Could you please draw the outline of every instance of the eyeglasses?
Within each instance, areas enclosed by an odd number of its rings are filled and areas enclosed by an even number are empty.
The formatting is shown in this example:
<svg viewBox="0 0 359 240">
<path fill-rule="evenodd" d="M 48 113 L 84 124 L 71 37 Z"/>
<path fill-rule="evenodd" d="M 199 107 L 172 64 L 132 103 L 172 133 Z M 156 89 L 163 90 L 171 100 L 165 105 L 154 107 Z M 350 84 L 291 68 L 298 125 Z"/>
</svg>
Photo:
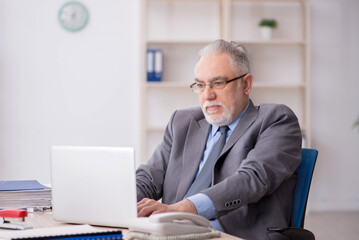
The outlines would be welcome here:
<svg viewBox="0 0 359 240">
<path fill-rule="evenodd" d="M 226 85 L 226 84 L 236 80 L 238 80 L 242 78 L 248 74 L 249 73 L 247 73 L 240 76 L 226 81 L 227 80 L 215 80 L 207 84 L 203 82 L 196 82 L 190 85 L 190 89 L 191 88 L 193 92 L 198 93 L 202 93 L 205 89 L 207 85 L 212 89 L 213 88 L 217 90 L 223 90 Z"/>
</svg>

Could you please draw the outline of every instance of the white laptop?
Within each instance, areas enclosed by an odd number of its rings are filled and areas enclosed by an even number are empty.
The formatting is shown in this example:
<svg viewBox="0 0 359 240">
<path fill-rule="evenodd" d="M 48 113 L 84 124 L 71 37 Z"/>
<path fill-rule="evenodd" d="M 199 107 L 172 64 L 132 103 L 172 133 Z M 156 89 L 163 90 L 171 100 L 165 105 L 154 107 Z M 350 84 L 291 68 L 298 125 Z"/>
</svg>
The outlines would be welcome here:
<svg viewBox="0 0 359 240">
<path fill-rule="evenodd" d="M 135 167 L 134 150 L 130 148 L 90 147 L 77 147 L 55 146 L 51 148 L 52 195 L 53 217 L 56 221 L 71 223 L 81 223 L 106 226 L 123 227 L 128 227 L 131 220 L 137 218 L 137 206 L 135 175 Z"/>
</svg>

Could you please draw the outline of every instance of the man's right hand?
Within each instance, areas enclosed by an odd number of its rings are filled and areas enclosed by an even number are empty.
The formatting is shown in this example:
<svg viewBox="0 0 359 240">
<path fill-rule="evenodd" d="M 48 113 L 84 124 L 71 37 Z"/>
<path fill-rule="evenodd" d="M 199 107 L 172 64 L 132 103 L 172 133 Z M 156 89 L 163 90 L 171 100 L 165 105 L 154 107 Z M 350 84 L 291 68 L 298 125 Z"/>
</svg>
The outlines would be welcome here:
<svg viewBox="0 0 359 240">
<path fill-rule="evenodd" d="M 153 214 L 156 214 L 166 212 L 186 212 L 196 214 L 198 214 L 196 209 L 193 203 L 190 201 L 186 199 L 181 201 L 174 204 L 168 205 L 161 203 L 152 199 L 147 198 L 143 198 L 140 202 L 137 203 L 137 209 L 138 217 L 147 217 Z"/>
</svg>

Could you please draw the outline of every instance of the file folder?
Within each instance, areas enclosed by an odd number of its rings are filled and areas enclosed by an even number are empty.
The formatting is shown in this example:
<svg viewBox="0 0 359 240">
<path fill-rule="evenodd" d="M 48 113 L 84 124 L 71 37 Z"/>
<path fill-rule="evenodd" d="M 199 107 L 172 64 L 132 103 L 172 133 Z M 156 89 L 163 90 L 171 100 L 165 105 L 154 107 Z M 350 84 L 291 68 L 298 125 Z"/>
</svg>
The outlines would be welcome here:
<svg viewBox="0 0 359 240">
<path fill-rule="evenodd" d="M 51 207 L 51 188 L 48 187 L 41 184 L 35 180 L 17 180 L 13 181 L 0 181 L 0 209 L 13 208 L 47 208 Z"/>
<path fill-rule="evenodd" d="M 49 188 L 39 183 L 38 181 L 34 180 L 15 180 L 13 181 L 0 181 L 0 191 L 15 191 L 34 190 L 40 190 Z"/>
<path fill-rule="evenodd" d="M 162 80 L 163 64 L 163 51 L 160 49 L 148 49 L 147 52 L 147 80 L 150 82 L 154 81 L 158 82 Z"/>
</svg>

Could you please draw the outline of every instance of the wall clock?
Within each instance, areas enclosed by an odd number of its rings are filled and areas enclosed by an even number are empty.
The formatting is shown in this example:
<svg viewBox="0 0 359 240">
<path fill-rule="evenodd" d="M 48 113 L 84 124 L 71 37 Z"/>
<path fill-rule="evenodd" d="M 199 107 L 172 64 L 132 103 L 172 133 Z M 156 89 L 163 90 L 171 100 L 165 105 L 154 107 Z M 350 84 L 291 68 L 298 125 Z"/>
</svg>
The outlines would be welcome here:
<svg viewBox="0 0 359 240">
<path fill-rule="evenodd" d="M 82 3 L 75 1 L 72 1 L 65 3 L 60 9 L 58 14 L 58 18 L 61 25 L 66 30 L 74 32 L 83 29 L 86 25 L 88 21 L 88 12 L 86 8 Z"/>
</svg>

